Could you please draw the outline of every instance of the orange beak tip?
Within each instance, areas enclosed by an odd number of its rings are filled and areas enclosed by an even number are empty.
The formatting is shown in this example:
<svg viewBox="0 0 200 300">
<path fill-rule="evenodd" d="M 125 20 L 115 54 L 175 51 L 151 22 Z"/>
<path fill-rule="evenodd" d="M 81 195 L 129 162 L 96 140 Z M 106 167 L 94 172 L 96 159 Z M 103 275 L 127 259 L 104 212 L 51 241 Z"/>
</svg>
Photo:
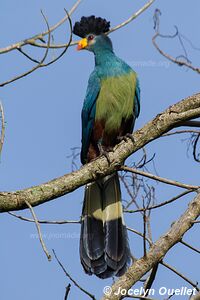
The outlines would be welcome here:
<svg viewBox="0 0 200 300">
<path fill-rule="evenodd" d="M 76 50 L 79 51 L 82 49 L 81 45 L 78 44 Z"/>
</svg>

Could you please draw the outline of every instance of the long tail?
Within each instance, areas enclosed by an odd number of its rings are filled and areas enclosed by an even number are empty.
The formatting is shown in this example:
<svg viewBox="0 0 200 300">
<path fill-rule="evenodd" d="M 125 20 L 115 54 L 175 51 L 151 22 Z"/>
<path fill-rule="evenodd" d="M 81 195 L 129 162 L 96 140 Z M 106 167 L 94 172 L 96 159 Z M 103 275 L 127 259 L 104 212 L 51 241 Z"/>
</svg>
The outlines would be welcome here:
<svg viewBox="0 0 200 300">
<path fill-rule="evenodd" d="M 119 174 L 115 173 L 86 186 L 83 206 L 82 219 L 80 243 L 80 259 L 86 273 L 90 275 L 94 274 L 101 278 L 106 278 L 114 276 L 120 276 L 124 274 L 131 262 L 131 258 L 127 235 L 127 231 L 124 223 L 122 210 L 120 186 L 118 175 Z"/>
</svg>

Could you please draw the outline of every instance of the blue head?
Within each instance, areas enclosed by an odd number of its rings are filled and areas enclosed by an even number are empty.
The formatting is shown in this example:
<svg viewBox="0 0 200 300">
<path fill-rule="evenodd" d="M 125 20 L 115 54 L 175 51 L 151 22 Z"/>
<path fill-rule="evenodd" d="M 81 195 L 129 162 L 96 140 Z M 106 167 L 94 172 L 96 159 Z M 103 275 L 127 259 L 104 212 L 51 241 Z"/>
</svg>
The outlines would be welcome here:
<svg viewBox="0 0 200 300">
<path fill-rule="evenodd" d="M 112 43 L 108 36 L 106 34 L 109 30 L 110 26 L 110 22 L 108 22 L 104 19 L 95 17 L 96 16 L 92 16 L 88 17 L 82 17 L 80 22 L 76 22 L 73 29 L 74 34 L 78 35 L 79 36 L 83 38 L 79 41 L 77 49 L 80 50 L 85 49 L 91 51 L 96 54 L 101 51 L 105 50 L 110 51 L 112 52 L 113 48 L 112 47 Z"/>
</svg>

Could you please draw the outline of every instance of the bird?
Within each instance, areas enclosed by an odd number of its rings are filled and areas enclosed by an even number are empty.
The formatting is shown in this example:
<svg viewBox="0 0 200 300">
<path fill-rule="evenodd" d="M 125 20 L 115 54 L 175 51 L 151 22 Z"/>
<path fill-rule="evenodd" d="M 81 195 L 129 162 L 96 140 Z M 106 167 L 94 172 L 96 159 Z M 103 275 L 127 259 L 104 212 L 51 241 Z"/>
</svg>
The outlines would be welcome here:
<svg viewBox="0 0 200 300">
<path fill-rule="evenodd" d="M 131 136 L 136 118 L 140 115 L 140 89 L 138 77 L 134 70 L 114 53 L 112 42 L 108 35 L 110 27 L 110 22 L 103 18 L 92 15 L 87 17 L 83 16 L 80 21 L 75 23 L 73 29 L 73 33 L 82 38 L 78 42 L 77 50 L 87 50 L 94 53 L 95 61 L 95 67 L 89 78 L 81 115 L 82 123 L 82 130 L 81 161 L 83 165 L 93 161 L 101 155 L 106 154 L 114 148 L 121 140 L 127 136 Z M 132 261 L 132 257 L 129 244 L 126 226 L 124 221 L 119 178 L 118 173 L 114 173 L 106 176 L 86 185 L 85 189 L 81 221 L 81 229 L 79 250 L 81 263 L 86 273 L 90 275 L 95 275 L 102 279 L 117 276 L 121 276 L 126 272 Z"/>
</svg>

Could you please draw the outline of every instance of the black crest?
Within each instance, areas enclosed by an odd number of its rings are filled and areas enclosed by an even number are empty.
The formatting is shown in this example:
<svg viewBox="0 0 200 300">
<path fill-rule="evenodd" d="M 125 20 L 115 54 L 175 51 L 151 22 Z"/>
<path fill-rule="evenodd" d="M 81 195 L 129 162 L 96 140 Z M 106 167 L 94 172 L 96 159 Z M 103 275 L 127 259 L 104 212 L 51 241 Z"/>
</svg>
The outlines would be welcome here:
<svg viewBox="0 0 200 300">
<path fill-rule="evenodd" d="M 105 19 L 100 18 L 102 17 L 96 17 L 92 15 L 93 16 L 85 17 L 83 16 L 80 21 L 81 22 L 76 22 L 73 29 L 73 33 L 78 36 L 83 38 L 87 36 L 90 33 L 92 33 L 96 35 L 100 35 L 100 34 L 108 32 L 110 27 L 110 22 L 109 22 Z"/>
</svg>

